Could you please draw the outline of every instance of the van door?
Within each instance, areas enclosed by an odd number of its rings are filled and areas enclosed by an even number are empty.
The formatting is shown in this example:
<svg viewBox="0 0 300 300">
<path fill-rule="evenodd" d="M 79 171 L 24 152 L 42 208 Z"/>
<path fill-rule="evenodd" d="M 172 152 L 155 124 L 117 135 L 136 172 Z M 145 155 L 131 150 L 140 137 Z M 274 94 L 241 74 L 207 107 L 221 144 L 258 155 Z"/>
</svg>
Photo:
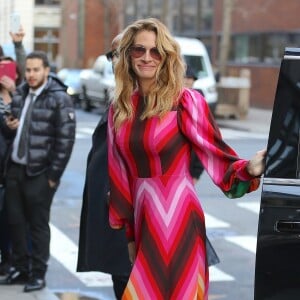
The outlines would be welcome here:
<svg viewBox="0 0 300 300">
<path fill-rule="evenodd" d="M 281 64 L 272 117 L 267 148 L 266 167 L 262 185 L 261 203 L 259 217 L 257 244 L 255 276 L 255 300 L 269 300 L 300 299 L 300 144 L 299 140 L 300 134 L 300 48 L 286 48 L 284 57 Z"/>
</svg>

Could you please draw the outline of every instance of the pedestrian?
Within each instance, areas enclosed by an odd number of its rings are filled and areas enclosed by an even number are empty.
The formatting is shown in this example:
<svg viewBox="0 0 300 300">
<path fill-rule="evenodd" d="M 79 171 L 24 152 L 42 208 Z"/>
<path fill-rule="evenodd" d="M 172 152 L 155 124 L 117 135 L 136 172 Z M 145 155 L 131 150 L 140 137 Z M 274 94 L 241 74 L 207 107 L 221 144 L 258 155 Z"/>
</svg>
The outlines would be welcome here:
<svg viewBox="0 0 300 300">
<path fill-rule="evenodd" d="M 0 251 L 1 255 L 0 268 L 0 275 L 6 275 L 10 267 L 11 259 L 11 247 L 9 230 L 7 220 L 7 214 L 5 200 L 5 187 L 4 164 L 6 152 L 8 148 L 9 143 L 9 139 L 5 136 L 4 132 L 5 122 L 6 117 L 10 114 L 10 106 L 12 99 L 12 94 L 15 90 L 17 85 L 21 80 L 21 73 L 20 69 L 15 61 L 11 57 L 7 56 L 0 56 L 0 66 L 9 66 L 9 68 L 4 69 L 4 74 L 0 76 L 0 149 L 0 184 L 1 188 L 0 211 Z"/>
<path fill-rule="evenodd" d="M 264 169 L 265 150 L 258 151 L 251 160 L 240 159 L 233 149 L 225 143 L 203 96 L 195 90 L 183 88 L 184 66 L 178 45 L 165 26 L 157 19 L 149 18 L 134 22 L 124 30 L 119 48 L 119 58 L 115 67 L 116 87 L 114 100 L 109 110 L 108 123 L 108 159 L 110 182 L 109 211 L 109 220 L 112 227 L 117 229 L 124 228 L 127 236 L 129 257 L 133 265 L 132 271 L 122 299 L 207 299 L 209 279 L 205 243 L 205 218 L 189 170 L 191 148 L 195 151 L 205 169 L 215 184 L 230 198 L 239 196 L 257 189 L 260 181 L 256 177 L 261 175 Z"/>
<path fill-rule="evenodd" d="M 5 189 L 4 166 L 4 161 L 6 152 L 9 142 L 7 138 L 3 134 L 5 119 L 10 112 L 10 104 L 12 100 L 12 94 L 15 90 L 16 86 L 22 82 L 24 76 L 25 50 L 22 41 L 25 34 L 24 30 L 22 28 L 16 33 L 10 33 L 15 49 L 16 59 L 18 61 L 14 61 L 13 58 L 4 55 L 2 48 L 0 46 L 0 64 L 10 64 L 13 77 L 7 76 L 10 74 L 4 74 L 4 76 L 0 76 L 0 149 L 0 187 L 1 191 L 0 208 L 0 251 L 1 255 L 0 268 L 0 275 L 6 275 L 9 271 L 11 260 L 11 248 L 10 237 L 7 220 L 7 214 L 5 201 Z"/>
<path fill-rule="evenodd" d="M 198 181 L 204 170 L 204 169 L 201 163 L 194 150 L 191 150 L 191 161 L 189 170 L 193 180 L 193 182 L 195 185 Z M 211 266 L 219 263 L 221 261 L 220 260 L 217 254 L 206 234 L 206 251 L 208 266 Z M 194 83 L 197 78 L 197 77 L 190 66 L 186 64 L 186 68 L 184 78 L 184 86 L 189 89 L 193 88 Z"/>
<path fill-rule="evenodd" d="M 13 42 L 16 59 L 17 65 L 17 69 L 18 77 L 16 81 L 17 81 L 17 85 L 21 83 L 24 77 L 25 69 L 25 64 L 26 52 L 23 44 L 23 40 L 25 35 L 25 32 L 22 26 L 21 26 L 18 32 L 14 33 L 13 32 L 9 32 L 12 42 Z M 3 49 L 1 45 L 0 46 L 0 57 L 4 57 L 6 56 Z"/>
<path fill-rule="evenodd" d="M 4 169 L 4 165 L 5 155 L 8 147 L 9 141 L 6 137 L 3 131 L 6 116 L 10 111 L 10 105 L 12 98 L 12 93 L 15 89 L 17 76 L 16 64 L 11 57 L 0 56 L 0 66 L 8 65 L 11 72 L 10 74 L 4 72 L 4 74 L 0 76 L 0 252 L 1 256 L 0 265 L 0 275 L 6 275 L 8 271 L 10 266 L 11 256 L 10 245 L 9 232 L 8 228 L 6 207 L 5 202 L 5 186 Z"/>
<path fill-rule="evenodd" d="M 77 269 L 78 272 L 96 271 L 111 274 L 112 278 L 114 292 L 117 299 L 120 299 L 127 284 L 131 270 L 127 247 L 127 243 L 124 230 L 116 231 L 110 227 L 108 219 L 108 205 L 107 205 L 109 186 L 107 159 L 107 109 L 102 116 L 93 134 L 92 141 L 92 147 L 88 155 L 82 205 L 80 222 L 79 245 Z M 113 38 L 111 51 L 107 54 L 108 58 L 114 64 L 117 58 L 117 48 L 121 35 L 119 35 Z"/>
<path fill-rule="evenodd" d="M 71 154 L 75 137 L 75 114 L 72 100 L 66 92 L 67 87 L 56 77 L 50 74 L 49 62 L 45 53 L 41 51 L 34 51 L 26 56 L 26 70 L 25 75 L 26 81 L 17 88 L 11 104 L 11 117 L 6 119 L 6 124 L 13 137 L 14 137 L 9 152 L 6 177 L 6 190 L 7 210 L 12 243 L 12 267 L 8 275 L 2 280 L 0 284 L 25 284 L 24 293 L 42 289 L 46 284 L 45 278 L 49 256 L 50 238 L 49 222 L 51 203 Z M 28 233 L 31 241 L 30 258 L 28 256 Z"/>
</svg>

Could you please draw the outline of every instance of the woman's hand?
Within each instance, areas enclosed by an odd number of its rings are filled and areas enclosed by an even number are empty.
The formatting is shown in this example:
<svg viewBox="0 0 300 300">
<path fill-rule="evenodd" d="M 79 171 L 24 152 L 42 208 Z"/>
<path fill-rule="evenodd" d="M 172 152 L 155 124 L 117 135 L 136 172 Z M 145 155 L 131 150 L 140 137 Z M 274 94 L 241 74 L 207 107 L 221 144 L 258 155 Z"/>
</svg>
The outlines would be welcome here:
<svg viewBox="0 0 300 300">
<path fill-rule="evenodd" d="M 48 179 L 48 182 L 51 189 L 52 187 L 52 189 L 56 187 L 57 186 L 57 182 L 56 182 L 52 180 Z"/>
<path fill-rule="evenodd" d="M 16 87 L 14 80 L 9 77 L 5 75 L 3 75 L 0 79 L 0 83 L 7 91 L 11 92 L 15 91 Z"/>
<path fill-rule="evenodd" d="M 255 156 L 250 160 L 249 161 L 247 166 L 247 170 L 250 175 L 254 177 L 258 177 L 262 175 L 264 171 L 265 167 L 265 158 L 267 150 L 265 149 L 257 152 Z"/>
<path fill-rule="evenodd" d="M 10 115 L 6 117 L 5 120 L 7 126 L 12 130 L 16 130 L 18 128 L 19 124 L 19 119 L 15 118 L 11 115 Z"/>
<path fill-rule="evenodd" d="M 132 265 L 133 265 L 136 257 L 136 246 L 134 241 L 130 242 L 128 244 L 129 259 Z"/>
</svg>

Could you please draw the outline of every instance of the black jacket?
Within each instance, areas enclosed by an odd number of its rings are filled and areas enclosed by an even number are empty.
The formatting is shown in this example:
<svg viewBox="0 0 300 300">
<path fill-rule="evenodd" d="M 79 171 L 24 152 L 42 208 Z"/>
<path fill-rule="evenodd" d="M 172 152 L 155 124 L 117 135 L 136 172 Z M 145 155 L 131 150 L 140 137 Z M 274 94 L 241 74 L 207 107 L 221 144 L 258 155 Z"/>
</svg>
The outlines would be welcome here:
<svg viewBox="0 0 300 300">
<path fill-rule="evenodd" d="M 95 130 L 93 135 L 92 146 L 87 159 L 87 165 L 85 182 L 83 194 L 83 199 L 80 224 L 79 247 L 77 271 L 81 272 L 92 271 L 99 271 L 115 275 L 129 276 L 131 269 L 128 253 L 126 236 L 123 229 L 119 230 L 113 229 L 109 226 L 108 199 L 107 193 L 109 190 L 108 162 L 107 154 L 108 150 L 107 145 L 107 111 L 100 121 Z"/>
<path fill-rule="evenodd" d="M 3 184 L 4 180 L 3 176 L 4 170 L 4 165 L 5 155 L 8 147 L 9 141 L 6 139 L 3 131 L 5 126 L 5 118 L 2 112 L 0 112 L 0 184 Z"/>
<path fill-rule="evenodd" d="M 26 167 L 28 176 L 37 175 L 46 171 L 49 179 L 58 182 L 69 160 L 72 151 L 75 138 L 75 113 L 72 100 L 66 92 L 66 87 L 58 78 L 53 75 L 49 75 L 47 85 L 35 101 L 31 117 L 28 140 L 28 162 Z M 26 97 L 29 91 L 29 85 L 25 82 L 17 88 L 13 96 L 13 100 L 11 104 L 11 111 L 14 117 L 20 118 Z M 9 152 L 9 157 L 11 156 L 12 146 Z M 15 135 L 16 131 L 11 134 Z"/>
<path fill-rule="evenodd" d="M 195 152 L 193 151 L 192 150 L 191 155 L 190 173 L 193 179 L 194 178 L 199 179 L 204 170 L 202 164 L 198 158 Z"/>
</svg>

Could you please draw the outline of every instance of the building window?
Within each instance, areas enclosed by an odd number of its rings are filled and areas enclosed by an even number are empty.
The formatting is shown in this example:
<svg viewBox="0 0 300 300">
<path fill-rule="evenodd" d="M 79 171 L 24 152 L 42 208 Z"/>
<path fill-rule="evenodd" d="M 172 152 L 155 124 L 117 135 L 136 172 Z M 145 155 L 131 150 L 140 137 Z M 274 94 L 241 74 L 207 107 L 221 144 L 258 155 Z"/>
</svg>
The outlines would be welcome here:
<svg viewBox="0 0 300 300">
<path fill-rule="evenodd" d="M 40 50 L 46 52 L 49 60 L 54 65 L 57 58 L 59 45 L 59 33 L 58 29 L 50 28 L 46 29 L 42 28 L 36 28 L 35 30 L 34 49 L 36 50 Z"/>
<path fill-rule="evenodd" d="M 284 51 L 286 47 L 299 47 L 300 41 L 300 33 L 265 33 L 261 34 L 252 34 L 236 35 L 232 37 L 232 46 L 230 56 L 230 60 L 235 63 L 240 63 L 251 64 L 255 63 L 276 65 L 280 64 Z"/>
<path fill-rule="evenodd" d="M 61 4 L 61 0 L 35 0 L 35 5 L 59 5 Z"/>
</svg>

